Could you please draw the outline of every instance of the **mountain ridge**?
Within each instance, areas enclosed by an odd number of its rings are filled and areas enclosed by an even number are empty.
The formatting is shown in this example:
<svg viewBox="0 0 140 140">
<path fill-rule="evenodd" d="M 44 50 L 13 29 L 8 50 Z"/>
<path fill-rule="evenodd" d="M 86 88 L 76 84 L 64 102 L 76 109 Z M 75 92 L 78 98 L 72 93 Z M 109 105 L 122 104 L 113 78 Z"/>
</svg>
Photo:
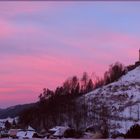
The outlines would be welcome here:
<svg viewBox="0 0 140 140">
<path fill-rule="evenodd" d="M 30 103 L 28 104 L 22 104 L 9 107 L 8 107 L 4 109 L 0 109 L 0 119 L 4 119 L 9 117 L 13 118 L 18 116 L 23 110 L 27 109 L 36 105 L 36 103 Z"/>
</svg>

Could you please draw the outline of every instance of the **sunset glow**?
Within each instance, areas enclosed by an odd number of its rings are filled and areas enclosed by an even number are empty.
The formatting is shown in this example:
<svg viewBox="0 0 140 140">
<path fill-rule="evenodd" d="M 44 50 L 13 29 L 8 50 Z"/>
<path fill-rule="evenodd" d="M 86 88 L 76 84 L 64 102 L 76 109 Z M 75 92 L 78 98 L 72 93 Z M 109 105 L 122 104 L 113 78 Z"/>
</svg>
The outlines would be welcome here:
<svg viewBox="0 0 140 140">
<path fill-rule="evenodd" d="M 93 72 L 97 75 L 101 77 L 110 64 L 118 61 L 126 65 L 132 64 L 138 60 L 138 51 L 140 47 L 140 20 L 139 16 L 140 10 L 140 2 L 63 2 L 19 2 L 12 2 L 0 2 L 0 77 L 0 108 L 7 107 L 13 105 L 34 102 L 38 100 L 38 96 L 44 87 L 52 89 L 61 84 L 69 77 L 75 75 L 80 76 L 85 71 L 91 75 Z"/>
</svg>

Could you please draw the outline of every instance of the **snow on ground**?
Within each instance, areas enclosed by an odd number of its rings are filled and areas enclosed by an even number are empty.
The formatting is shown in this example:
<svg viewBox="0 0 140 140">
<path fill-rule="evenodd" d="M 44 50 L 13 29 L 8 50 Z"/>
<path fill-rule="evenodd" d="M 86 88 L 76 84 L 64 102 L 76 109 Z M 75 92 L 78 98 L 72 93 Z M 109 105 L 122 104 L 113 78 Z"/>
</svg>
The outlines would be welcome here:
<svg viewBox="0 0 140 140">
<path fill-rule="evenodd" d="M 1 119 L 0 118 L 0 122 L 4 122 L 9 121 L 7 122 L 12 123 L 15 119 L 16 123 L 18 121 L 18 117 L 13 118 L 7 117 L 9 118 Z"/>
<path fill-rule="evenodd" d="M 117 131 L 121 133 L 126 134 L 128 130 L 129 130 L 132 125 L 136 124 L 140 124 L 140 121 L 136 123 L 136 122 L 130 120 L 122 121 L 124 120 L 118 121 L 112 120 L 111 123 L 114 124 L 119 125 L 118 128 L 112 129 L 112 131 Z M 123 127 L 122 128 L 122 126 L 123 126 Z"/>
<path fill-rule="evenodd" d="M 0 122 L 6 122 L 7 121 L 11 123 L 13 122 L 14 118 L 13 118 L 7 117 L 9 118 L 1 119 L 0 118 Z"/>
<path fill-rule="evenodd" d="M 118 111 L 119 117 L 124 118 L 126 118 L 121 120 L 123 121 L 114 120 L 113 124 L 114 123 L 120 125 L 120 128 L 118 128 L 119 131 L 123 133 L 126 133 L 129 128 L 134 124 L 140 122 L 138 121 L 140 118 L 140 66 L 134 69 L 135 70 L 130 71 L 119 79 L 118 81 L 112 83 L 97 89 L 83 96 L 84 99 L 85 97 L 85 101 L 89 107 L 90 108 L 92 108 L 92 106 L 95 101 L 95 98 L 97 102 L 97 100 L 105 103 L 113 110 L 113 109 Z"/>
</svg>

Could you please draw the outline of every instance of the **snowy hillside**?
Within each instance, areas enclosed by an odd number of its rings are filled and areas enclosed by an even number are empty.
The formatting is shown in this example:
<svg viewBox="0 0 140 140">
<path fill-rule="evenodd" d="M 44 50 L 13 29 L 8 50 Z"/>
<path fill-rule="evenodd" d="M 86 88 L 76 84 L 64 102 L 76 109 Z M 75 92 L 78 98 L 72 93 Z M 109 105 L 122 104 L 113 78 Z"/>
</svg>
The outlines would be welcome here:
<svg viewBox="0 0 140 140">
<path fill-rule="evenodd" d="M 98 103 L 99 105 L 103 104 L 109 107 L 112 118 L 111 123 L 113 129 L 113 125 L 115 125 L 115 130 L 125 133 L 130 127 L 131 126 L 136 123 L 140 123 L 140 99 L 140 66 L 129 72 L 127 74 L 123 76 L 117 81 L 97 89 L 92 92 L 89 93 L 84 96 L 85 98 L 85 102 L 86 102 L 88 106 L 88 110 L 89 118 L 94 108 L 94 102 L 97 106 Z"/>
</svg>

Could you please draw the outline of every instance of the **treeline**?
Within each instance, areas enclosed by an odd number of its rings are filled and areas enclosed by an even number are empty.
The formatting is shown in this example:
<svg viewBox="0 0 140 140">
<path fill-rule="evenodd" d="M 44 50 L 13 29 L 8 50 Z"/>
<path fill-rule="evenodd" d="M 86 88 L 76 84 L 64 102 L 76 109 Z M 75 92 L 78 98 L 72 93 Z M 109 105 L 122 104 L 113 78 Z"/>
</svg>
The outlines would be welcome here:
<svg viewBox="0 0 140 140">
<path fill-rule="evenodd" d="M 44 88 L 42 93 L 39 96 L 39 102 L 38 102 L 36 107 L 28 109 L 21 113 L 20 118 L 20 124 L 23 126 L 31 125 L 35 127 L 36 128 L 41 128 L 39 129 L 45 128 L 46 130 L 53 126 L 65 124 L 67 121 L 67 125 L 71 126 L 77 129 L 78 131 L 80 123 L 83 123 L 84 119 L 83 116 L 85 116 L 85 112 L 83 110 L 83 106 L 79 104 L 77 104 L 76 99 L 82 95 L 86 94 L 86 93 L 91 91 L 94 89 L 94 85 L 91 78 L 89 78 L 88 74 L 84 71 L 82 78 L 78 79 L 77 76 L 73 76 L 73 77 L 68 79 L 64 82 L 62 86 L 56 88 L 54 91 L 49 89 Z"/>
<path fill-rule="evenodd" d="M 95 89 L 101 87 L 101 86 L 109 84 L 116 81 L 122 76 L 126 74 L 127 70 L 127 69 L 124 65 L 119 62 L 117 62 L 115 63 L 110 65 L 109 68 L 104 74 L 103 78 L 98 78 L 98 76 L 95 80 Z"/>
<path fill-rule="evenodd" d="M 36 106 L 24 111 L 20 114 L 19 121 L 20 125 L 24 127 L 24 126 L 31 125 L 35 128 L 41 129 L 45 128 L 45 130 L 49 129 L 51 127 L 58 125 L 62 125 L 66 124 L 78 130 L 79 130 L 83 127 L 85 127 L 85 123 L 87 115 L 86 103 L 84 101 L 82 102 L 78 102 L 79 97 L 91 91 L 104 85 L 106 85 L 119 79 L 126 72 L 125 68 L 122 64 L 117 62 L 109 67 L 108 71 L 106 71 L 103 78 L 100 78 L 96 76 L 94 78 L 89 76 L 85 71 L 80 79 L 76 76 L 74 76 L 68 79 L 64 82 L 62 86 L 58 86 L 54 91 L 49 89 L 44 88 L 42 93 L 39 96 L 39 100 Z"/>
</svg>

